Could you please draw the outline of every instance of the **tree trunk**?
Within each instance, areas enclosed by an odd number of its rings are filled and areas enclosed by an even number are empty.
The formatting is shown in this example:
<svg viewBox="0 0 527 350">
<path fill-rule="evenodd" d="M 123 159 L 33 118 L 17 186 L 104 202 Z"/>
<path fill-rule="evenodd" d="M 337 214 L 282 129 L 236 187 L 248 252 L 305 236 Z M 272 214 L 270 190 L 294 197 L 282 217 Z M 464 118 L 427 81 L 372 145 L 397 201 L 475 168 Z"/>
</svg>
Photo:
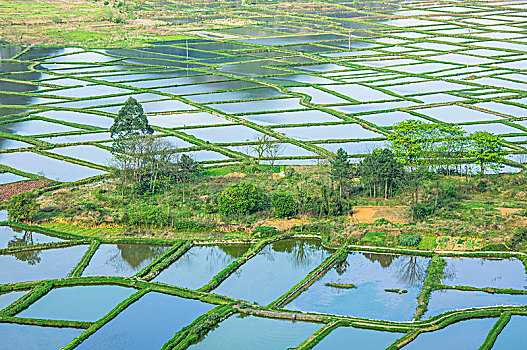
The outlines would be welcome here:
<svg viewBox="0 0 527 350">
<path fill-rule="evenodd" d="M 385 200 L 387 200 L 388 196 L 388 179 L 386 179 L 385 182 Z"/>
<path fill-rule="evenodd" d="M 376 184 L 377 185 L 375 181 L 373 185 L 373 191 L 374 189 L 373 193 L 373 197 L 375 200 L 376 196 L 376 186 L 377 188 Z"/>
</svg>

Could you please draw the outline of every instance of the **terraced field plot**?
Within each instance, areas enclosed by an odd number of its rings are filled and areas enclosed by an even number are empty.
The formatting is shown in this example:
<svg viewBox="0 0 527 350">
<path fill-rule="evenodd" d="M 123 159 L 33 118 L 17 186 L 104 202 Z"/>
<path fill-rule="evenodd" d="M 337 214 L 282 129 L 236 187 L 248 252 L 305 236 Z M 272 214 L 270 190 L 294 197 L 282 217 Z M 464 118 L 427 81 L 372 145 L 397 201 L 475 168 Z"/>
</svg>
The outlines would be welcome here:
<svg viewBox="0 0 527 350">
<path fill-rule="evenodd" d="M 213 349 L 219 348 L 304 349 L 341 348 L 352 342 L 370 348 L 388 349 L 410 348 L 453 349 L 460 344 L 467 348 L 491 348 L 496 340 L 497 349 L 521 343 L 523 338 L 517 334 L 527 315 L 527 275 L 524 255 L 512 252 L 505 258 L 486 253 L 468 253 L 461 258 L 448 254 L 410 251 L 376 248 L 356 252 L 354 247 L 326 248 L 317 239 L 298 236 L 284 235 L 252 243 L 202 245 L 188 241 L 177 241 L 171 246 L 126 243 L 126 238 L 103 241 L 45 229 L 37 234 L 27 230 L 25 237 L 29 244 L 32 233 L 36 244 L 13 246 L 9 243 L 22 240 L 15 234 L 0 254 L 10 264 L 0 272 L 0 333 L 12 348 L 28 347 L 39 349 L 62 348 L 66 349 L 102 347 L 112 349 L 180 348 Z M 6 232 L 18 232 L 18 227 L 2 226 Z"/>
<path fill-rule="evenodd" d="M 521 1 L 461 3 L 412 1 L 403 4 L 375 1 L 298 3 L 225 1 L 190 4 L 178 1 L 169 1 L 162 4 L 168 17 L 147 2 L 141 8 L 152 19 L 170 23 L 193 23 L 194 31 L 184 27 L 181 32 L 194 38 L 151 43 L 148 47 L 101 49 L 21 47 L 5 47 L 0 50 L 0 93 L 1 139 L 0 162 L 3 166 L 5 183 L 33 178 L 39 174 L 50 179 L 65 182 L 107 174 L 109 157 L 108 129 L 123 103 L 131 96 L 141 102 L 157 135 L 168 138 L 179 152 L 187 152 L 207 166 L 235 164 L 256 156 L 247 146 L 266 133 L 272 141 L 291 145 L 285 152 L 276 156 L 281 164 L 315 164 L 342 146 L 359 159 L 373 147 L 382 147 L 394 124 L 406 119 L 415 119 L 430 123 L 455 123 L 468 132 L 483 130 L 502 135 L 509 156 L 504 171 L 516 171 L 524 166 L 518 154 L 525 154 L 527 107 L 527 76 L 525 72 L 527 44 L 525 3 Z M 189 15 L 190 10 L 201 14 Z"/>
</svg>

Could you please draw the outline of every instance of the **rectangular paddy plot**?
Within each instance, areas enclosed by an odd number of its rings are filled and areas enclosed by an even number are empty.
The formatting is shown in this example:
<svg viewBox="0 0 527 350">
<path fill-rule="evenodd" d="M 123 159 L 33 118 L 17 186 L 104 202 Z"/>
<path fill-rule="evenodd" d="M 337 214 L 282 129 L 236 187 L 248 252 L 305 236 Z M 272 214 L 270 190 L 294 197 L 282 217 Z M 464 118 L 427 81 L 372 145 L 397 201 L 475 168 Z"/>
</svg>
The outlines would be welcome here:
<svg viewBox="0 0 527 350">
<path fill-rule="evenodd" d="M 417 297 L 420 293 L 422 284 L 426 276 L 426 270 L 430 259 L 422 257 L 369 253 L 350 253 L 345 261 L 336 265 L 325 275 L 285 307 L 289 309 L 318 312 L 395 321 L 406 321 L 411 320 L 417 307 Z M 386 289 L 399 289 L 408 291 L 402 294 L 384 291 Z M 339 288 L 338 284 L 351 284 L 357 288 Z"/>
<path fill-rule="evenodd" d="M 88 248 L 87 246 L 83 245 L 57 249 L 24 251 L 10 254 L 0 255 L 0 265 L 2 268 L 0 271 L 0 284 L 29 281 L 33 281 L 66 277 L 71 270 L 76 266 Z"/>
<path fill-rule="evenodd" d="M 34 326 L 14 324 L 4 323 L 0 323 L 0 337 L 2 340 L 2 347 L 9 349 L 27 349 L 40 350 L 59 349 L 66 345 L 77 336 L 84 332 L 84 329 L 64 328 L 57 328 Z"/>
<path fill-rule="evenodd" d="M 321 326 L 318 324 L 262 318 L 252 316 L 246 317 L 232 316 L 220 323 L 218 327 L 207 334 L 205 338 L 198 343 L 188 348 L 194 350 L 205 349 L 209 350 L 218 349 L 251 349 L 255 350 L 280 349 L 287 349 L 295 347 L 310 336 Z"/>
<path fill-rule="evenodd" d="M 349 327 L 339 327 L 331 332 L 331 333 L 322 339 L 313 349 L 322 350 L 345 349 L 351 344 L 358 349 L 384 349 L 386 348 L 403 334 L 387 332 L 382 332 L 364 329 Z"/>
<path fill-rule="evenodd" d="M 9 166 L 21 171 L 36 174 L 40 173 L 44 176 L 50 179 L 59 181 L 70 182 L 98 175 L 104 174 L 104 171 L 44 156 L 40 154 L 29 152 L 19 152 L 15 153 L 8 153 L 0 154 L 0 164 Z"/>
<path fill-rule="evenodd" d="M 240 267 L 235 274 L 230 276 L 217 288 L 213 292 L 217 294 L 225 295 L 251 302 L 256 301 L 260 304 L 265 305 L 276 299 L 286 292 L 329 256 L 330 252 L 321 246 L 320 241 L 313 239 L 287 239 L 268 244 L 263 250 Z"/>
<path fill-rule="evenodd" d="M 235 245 L 203 246 L 194 246 L 175 262 L 157 276 L 153 281 L 165 283 L 192 289 L 197 289 L 203 286 L 213 278 L 218 273 L 236 259 L 242 256 L 248 249 L 250 245 L 242 244 Z"/>
<path fill-rule="evenodd" d="M 83 276 L 122 276 L 127 277 L 135 274 L 165 252 L 170 247 L 139 244 L 103 244 L 99 246 L 83 273 Z"/>
<path fill-rule="evenodd" d="M 485 292 L 475 291 L 443 290 L 436 290 L 432 292 L 425 317 L 434 316 L 450 310 L 502 305 L 527 305 L 527 295 L 495 294 L 490 294 Z"/>
<path fill-rule="evenodd" d="M 249 114 L 241 116 L 241 118 L 260 125 L 272 125 L 293 124 L 316 123 L 341 122 L 341 119 L 330 114 L 317 110 L 305 110 L 301 111 L 287 112 L 277 113 Z"/>
<path fill-rule="evenodd" d="M 75 287 L 54 288 L 50 292 L 17 315 L 17 317 L 30 318 L 81 321 L 96 321 L 105 315 L 113 308 L 122 301 L 136 292 L 134 289 L 117 286 L 79 286 Z"/>
<path fill-rule="evenodd" d="M 527 289 L 527 276 L 525 272 L 524 266 L 520 260 L 516 259 L 491 259 L 469 258 L 444 258 L 447 264 L 445 268 L 445 277 L 442 281 L 443 284 L 453 286 L 469 286 L 481 288 L 488 287 L 501 288 L 505 289 L 510 288 L 522 290 Z"/>
<path fill-rule="evenodd" d="M 430 349 L 445 350 L 470 349 L 477 349 L 481 346 L 487 335 L 496 321 L 496 319 L 489 318 L 487 319 L 477 319 L 460 322 L 449 326 L 443 329 L 433 332 L 422 333 L 414 340 L 403 348 L 405 350 Z"/>
<path fill-rule="evenodd" d="M 341 139 L 360 139 L 379 138 L 384 137 L 384 135 L 367 129 L 358 124 L 342 124 L 338 125 L 325 125 L 307 126 L 291 127 L 277 128 L 275 130 L 289 137 L 301 140 L 318 140 Z"/>
<path fill-rule="evenodd" d="M 200 301 L 182 298 L 153 292 L 149 292 L 128 307 L 100 329 L 79 345 L 76 349 L 160 349 L 166 341 L 172 338 L 175 333 L 202 314 L 211 310 L 213 306 Z"/>
<path fill-rule="evenodd" d="M 41 244 L 64 241 L 63 239 L 47 235 L 41 233 L 28 230 L 25 230 L 14 227 L 6 226 L 0 226 L 0 249 L 8 248 L 12 248 L 22 246 Z"/>
</svg>

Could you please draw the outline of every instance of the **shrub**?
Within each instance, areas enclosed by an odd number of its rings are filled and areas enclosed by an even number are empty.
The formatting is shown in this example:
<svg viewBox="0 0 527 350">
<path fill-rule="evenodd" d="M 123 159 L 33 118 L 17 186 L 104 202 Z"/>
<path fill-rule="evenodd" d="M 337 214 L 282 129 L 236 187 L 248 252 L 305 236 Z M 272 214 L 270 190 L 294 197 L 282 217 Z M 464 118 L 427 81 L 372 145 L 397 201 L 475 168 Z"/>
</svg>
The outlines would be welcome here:
<svg viewBox="0 0 527 350">
<path fill-rule="evenodd" d="M 29 220 L 38 212 L 39 206 L 36 201 L 37 196 L 30 192 L 24 192 L 16 195 L 12 197 L 8 203 L 7 207 L 9 220 L 14 221 L 25 221 Z"/>
<path fill-rule="evenodd" d="M 291 216 L 295 214 L 297 210 L 297 206 L 296 202 L 291 194 L 281 193 L 274 193 L 271 200 L 274 209 L 276 214 L 280 217 L 287 217 Z"/>
<path fill-rule="evenodd" d="M 422 239 L 421 235 L 415 234 L 405 234 L 407 235 L 402 235 L 398 237 L 398 241 L 399 245 L 411 247 L 415 247 L 418 246 Z"/>
<path fill-rule="evenodd" d="M 262 207 L 264 203 L 264 197 L 259 189 L 251 183 L 241 183 L 230 186 L 222 192 L 219 198 L 219 208 L 220 212 L 226 215 L 248 214 L 249 213 L 254 212 Z"/>
<path fill-rule="evenodd" d="M 417 203 L 413 208 L 413 214 L 415 219 L 419 220 L 423 220 L 434 212 L 434 207 L 432 206 L 421 203 Z"/>
<path fill-rule="evenodd" d="M 270 237 L 275 235 L 279 233 L 275 227 L 262 226 L 258 226 L 253 232 L 256 236 L 264 238 L 265 237 Z"/>
</svg>

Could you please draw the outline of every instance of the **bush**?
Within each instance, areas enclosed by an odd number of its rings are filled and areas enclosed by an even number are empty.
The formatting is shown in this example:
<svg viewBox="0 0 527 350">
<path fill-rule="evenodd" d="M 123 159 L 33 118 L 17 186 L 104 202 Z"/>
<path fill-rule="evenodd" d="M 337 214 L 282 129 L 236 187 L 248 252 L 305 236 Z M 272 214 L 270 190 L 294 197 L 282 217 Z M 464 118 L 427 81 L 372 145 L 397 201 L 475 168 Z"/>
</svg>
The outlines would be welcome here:
<svg viewBox="0 0 527 350">
<path fill-rule="evenodd" d="M 413 208 L 413 214 L 415 219 L 419 220 L 423 220 L 434 212 L 434 207 L 430 205 L 428 205 L 421 203 L 417 203 Z"/>
<path fill-rule="evenodd" d="M 279 233 L 275 227 L 263 226 L 258 226 L 253 232 L 253 234 L 257 236 L 262 238 L 274 236 L 275 235 Z"/>
<path fill-rule="evenodd" d="M 398 237 L 398 241 L 399 245 L 411 247 L 415 247 L 418 246 L 422 239 L 421 235 L 415 234 L 405 234 L 407 235 L 402 235 Z"/>
<path fill-rule="evenodd" d="M 37 196 L 30 192 L 24 192 L 16 195 L 12 197 L 8 203 L 7 208 L 9 220 L 18 222 L 30 220 L 34 215 L 38 212 L 39 206 L 36 201 Z"/>
<path fill-rule="evenodd" d="M 271 200 L 274 209 L 276 214 L 280 217 L 289 217 L 295 214 L 297 210 L 297 206 L 296 202 L 291 194 L 281 193 L 274 193 Z"/>
<path fill-rule="evenodd" d="M 248 183 L 241 183 L 239 184 L 232 185 L 223 191 L 219 198 L 219 210 L 222 214 L 229 215 L 248 214 L 256 211 L 262 207 L 264 203 L 264 196 L 258 188 L 252 184 Z"/>
</svg>

